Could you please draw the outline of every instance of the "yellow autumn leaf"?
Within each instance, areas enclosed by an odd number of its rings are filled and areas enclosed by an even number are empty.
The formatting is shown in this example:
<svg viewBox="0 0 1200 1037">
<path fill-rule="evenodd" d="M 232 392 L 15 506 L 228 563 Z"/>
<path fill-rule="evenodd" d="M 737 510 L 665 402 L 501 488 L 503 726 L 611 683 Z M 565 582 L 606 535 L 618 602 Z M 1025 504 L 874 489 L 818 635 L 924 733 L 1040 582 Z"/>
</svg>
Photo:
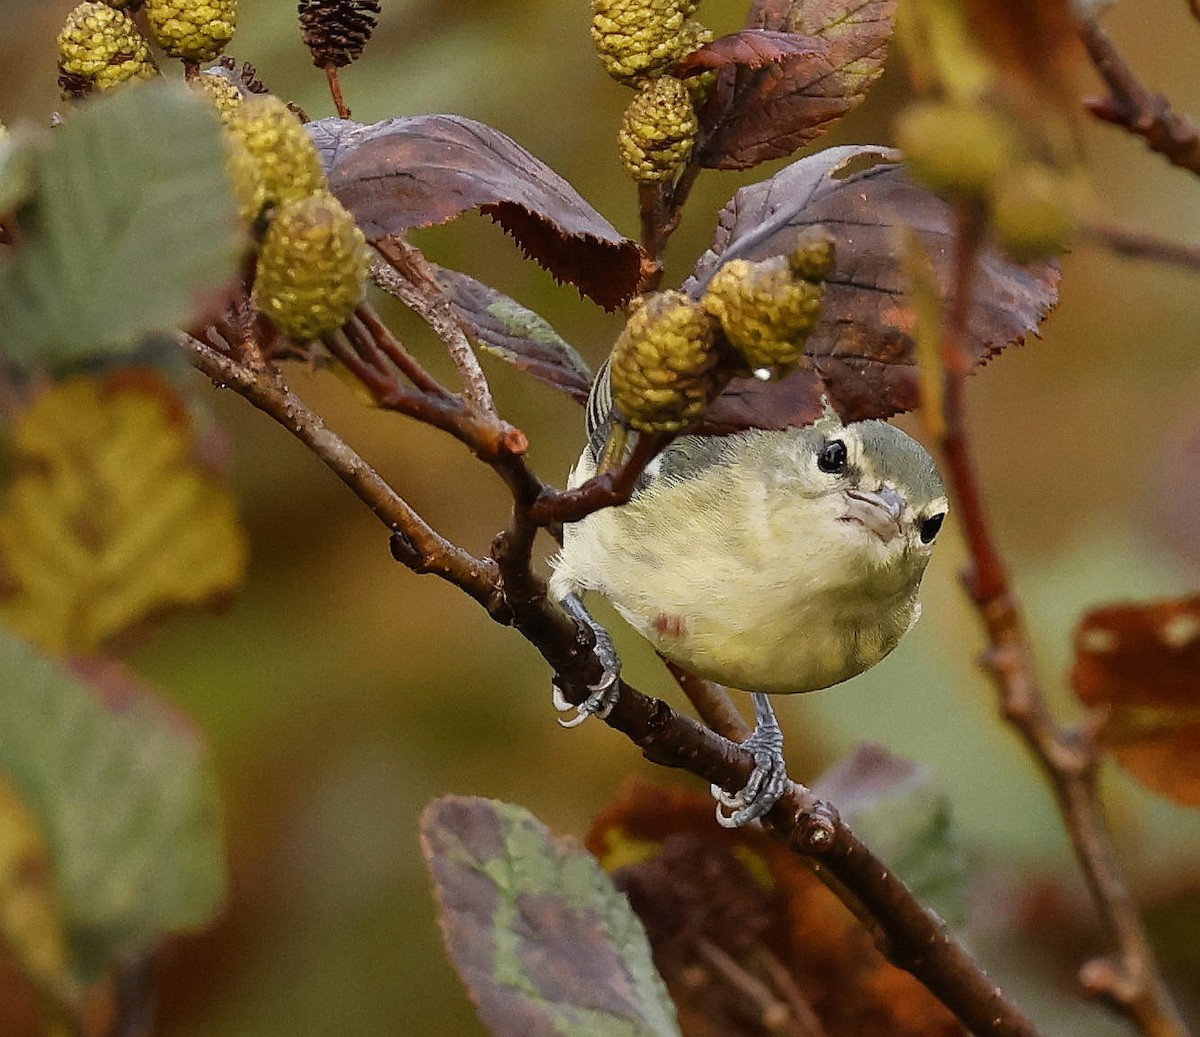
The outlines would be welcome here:
<svg viewBox="0 0 1200 1037">
<path fill-rule="evenodd" d="M 0 522 L 0 619 L 50 653 L 90 654 L 120 632 L 153 615 L 173 608 L 206 606 L 232 590 L 242 579 L 247 555 L 247 542 L 226 484 L 194 459 L 194 439 L 185 408 L 170 387 L 151 371 L 108 378 L 80 377 L 57 384 L 42 394 L 24 414 L 15 431 L 16 475 L 5 493 Z"/>
<path fill-rule="evenodd" d="M 37 820 L 8 783 L 0 778 L 0 939 L 35 986 L 56 1006 L 67 1008 L 77 1000 L 79 991 L 70 970 L 66 941 L 53 883 L 53 866 Z"/>
</svg>

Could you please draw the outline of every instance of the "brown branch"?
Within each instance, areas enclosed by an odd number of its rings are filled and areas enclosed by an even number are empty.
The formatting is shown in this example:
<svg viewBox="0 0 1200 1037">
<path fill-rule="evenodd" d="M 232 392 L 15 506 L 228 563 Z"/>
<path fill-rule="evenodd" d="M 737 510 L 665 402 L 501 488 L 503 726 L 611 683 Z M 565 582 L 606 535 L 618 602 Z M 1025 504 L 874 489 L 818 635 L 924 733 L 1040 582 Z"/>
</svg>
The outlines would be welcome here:
<svg viewBox="0 0 1200 1037">
<path fill-rule="evenodd" d="M 1169 264 L 1192 270 L 1200 270 L 1200 247 L 1189 243 L 1166 239 L 1144 231 L 1101 223 L 1088 223 L 1081 228 L 1083 238 L 1122 256 Z"/>
<path fill-rule="evenodd" d="M 995 540 L 973 460 L 965 420 L 966 343 L 973 281 L 980 242 L 980 214 L 965 205 L 959 213 L 953 294 L 943 330 L 942 359 L 944 378 L 942 450 L 957 514 L 968 545 L 970 564 L 963 581 L 983 621 L 989 644 L 981 663 L 995 684 L 1003 714 L 1023 740 L 1049 780 L 1082 871 L 1117 954 L 1114 960 L 1085 965 L 1080 977 L 1088 991 L 1112 1004 L 1148 1037 L 1186 1037 L 1187 1032 L 1160 975 L 1136 905 L 1124 879 L 1117 854 L 1100 805 L 1096 783 L 1099 754 L 1085 733 L 1065 731 L 1054 721 L 1038 681 L 1020 607 Z"/>
<path fill-rule="evenodd" d="M 544 580 L 531 566 L 531 549 L 540 524 L 536 516 L 549 491 L 526 468 L 523 457 L 491 443 L 497 429 L 510 427 L 489 415 L 467 412 L 458 423 L 447 418 L 448 403 L 394 382 L 396 397 L 413 416 L 444 425 L 465 442 L 487 448 L 475 451 L 507 482 L 513 497 L 513 517 L 493 548 L 494 559 L 477 559 L 435 533 L 399 495 L 286 386 L 273 364 L 256 371 L 189 335 L 179 336 L 195 364 L 217 384 L 232 388 L 303 441 L 393 532 L 392 553 L 416 571 L 434 573 L 464 589 L 498 621 L 515 626 L 547 660 L 568 700 L 580 703 L 603 675 L 591 630 L 577 624 L 548 598 Z M 933 912 L 927 911 L 888 867 L 871 853 L 831 809 L 803 787 L 793 784 L 768 817 L 766 824 L 860 914 L 868 916 L 881 951 L 894 964 L 912 973 L 974 1033 L 991 1037 L 1037 1037 L 1037 1031 L 1017 1006 L 1005 998 Z M 754 766 L 753 756 L 742 747 L 620 681 L 616 703 L 604 722 L 627 736 L 654 763 L 684 770 L 733 792 L 744 787 Z M 378 390 L 390 376 L 335 335 L 330 341 L 357 376 Z"/>
<path fill-rule="evenodd" d="M 721 685 L 700 677 L 664 658 L 664 663 L 706 726 L 732 741 L 743 742 L 752 734 L 751 729 L 734 705 L 725 688 Z"/>
<path fill-rule="evenodd" d="M 276 421 L 308 447 L 390 529 L 408 545 L 412 553 L 406 563 L 416 572 L 436 574 L 459 587 L 494 614 L 504 612 L 498 601 L 498 574 L 491 560 L 477 558 L 439 535 L 347 443 L 325 425 L 324 421 L 290 390 L 274 367 L 256 371 L 233 360 L 191 335 L 179 334 L 178 341 L 189 352 L 193 364 L 219 387 L 229 387 Z"/>
<path fill-rule="evenodd" d="M 755 1022 L 770 1032 L 785 1037 L 825 1037 L 824 1029 L 809 1007 L 807 1015 L 798 1015 L 792 1006 L 781 1001 L 770 987 L 719 947 L 702 937 L 696 944 L 697 953 L 716 975 L 736 992 L 744 1008 L 753 1013 Z"/>
<path fill-rule="evenodd" d="M 324 66 L 327 82 L 338 115 L 342 120 L 351 118 L 351 112 L 344 99 L 340 81 L 339 70 L 337 66 L 331 63 Z"/>
<path fill-rule="evenodd" d="M 377 285 L 400 301 L 423 319 L 445 344 L 462 380 L 465 395 L 475 409 L 495 416 L 495 406 L 487 380 L 468 339 L 452 310 L 428 263 L 420 253 L 398 237 L 391 237 L 375 243 L 375 247 L 387 262 L 373 264 L 372 276 Z"/>
<path fill-rule="evenodd" d="M 1167 98 L 1160 94 L 1152 94 L 1141 82 L 1132 68 L 1120 53 L 1111 39 L 1093 18 L 1080 21 L 1080 36 L 1094 65 L 1110 91 L 1110 97 L 1085 101 L 1085 107 L 1098 118 L 1122 126 L 1144 139 L 1151 149 L 1165 156 L 1171 163 L 1200 175 L 1200 127 L 1188 116 L 1175 112 Z"/>
</svg>

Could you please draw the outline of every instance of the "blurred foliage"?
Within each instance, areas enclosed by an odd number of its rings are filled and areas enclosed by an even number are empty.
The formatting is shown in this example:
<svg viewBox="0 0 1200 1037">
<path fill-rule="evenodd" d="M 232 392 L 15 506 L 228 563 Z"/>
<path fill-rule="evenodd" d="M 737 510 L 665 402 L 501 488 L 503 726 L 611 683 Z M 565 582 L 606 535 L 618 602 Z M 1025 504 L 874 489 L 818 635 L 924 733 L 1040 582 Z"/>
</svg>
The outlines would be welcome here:
<svg viewBox="0 0 1200 1037">
<path fill-rule="evenodd" d="M 132 657 L 138 669 L 196 722 L 214 746 L 226 816 L 231 892 L 219 926 L 173 945 L 165 978 L 161 1033 L 189 1037 L 483 1032 L 442 948 L 415 834 L 424 803 L 451 790 L 521 802 L 557 831 L 583 832 L 627 776 L 646 776 L 648 764 L 598 724 L 564 735 L 548 706 L 548 672 L 533 651 L 448 587 L 393 564 L 379 523 L 286 434 L 229 394 L 211 392 L 196 375 L 195 387 L 232 448 L 233 478 L 253 543 L 246 591 L 225 613 L 174 623 Z M 1200 317 L 1194 275 L 1084 249 L 1066 259 L 1062 300 L 1037 341 L 1007 353 L 970 387 L 971 420 L 988 499 L 1026 607 L 1045 676 L 1063 716 L 1074 715 L 1064 682 L 1077 617 L 1097 602 L 1195 591 L 1196 547 L 1162 519 L 1187 490 L 1200 418 L 1194 330 Z M 1125 1028 L 1070 996 L 1074 965 L 1098 945 L 1049 792 L 997 714 L 991 689 L 974 665 L 983 640 L 956 581 L 962 551 L 951 532 L 928 570 L 921 624 L 885 664 L 833 692 L 781 703 L 793 774 L 804 779 L 866 737 L 933 768 L 950 797 L 961 839 L 993 875 L 978 897 L 970 940 L 995 977 L 1056 1035 L 1105 1035 Z M 612 144 L 626 95 L 605 76 L 590 49 L 587 4 L 553 0 L 393 0 L 362 60 L 343 72 L 343 87 L 359 121 L 446 110 L 491 123 L 548 163 L 625 233 L 637 233 L 636 203 Z M 333 375 L 289 365 L 294 386 L 441 530 L 481 552 L 508 514 L 503 488 L 479 485 L 479 465 L 435 432 L 365 408 Z M 1194 928 L 1200 821 L 1113 773 L 1107 780 L 1118 836 L 1138 894 L 1162 908 L 1151 913 L 1186 1008 L 1200 1008 Z M 482 218 L 414 234 L 433 260 L 485 279 L 544 317 L 594 364 L 620 325 L 522 259 L 507 238 Z M 1182 239 L 1200 239 L 1200 189 L 1127 135 L 1081 123 L 1079 138 L 1105 216 Z M 0 0 L 0 59 L 7 75 L 0 120 L 45 125 L 56 89 L 53 41 L 71 0 Z M 1114 6 L 1105 24 L 1134 64 L 1182 110 L 1200 110 L 1195 27 L 1176 0 Z M 255 62 L 271 88 L 319 117 L 332 112 L 321 73 L 311 67 L 288 3 L 243 0 L 235 56 Z M 582 414 L 571 401 L 494 362 L 488 366 L 502 410 L 531 435 L 533 461 L 546 476 L 565 473 L 582 443 Z M 668 260 L 667 283 L 677 283 L 708 244 L 716 212 L 738 186 L 774 172 L 770 165 L 751 173 L 702 176 Z M 901 70 L 891 66 L 869 97 L 825 142 L 890 142 L 892 116 L 907 95 Z M 681 702 L 649 650 L 602 609 L 638 685 Z M 439 374 L 449 370 L 426 333 L 397 307 L 383 307 L 401 336 Z M 705 20 L 718 32 L 741 24 L 745 0 L 705 0 Z M 1098 89 L 1087 70 L 1073 70 L 1078 93 Z M 1036 921 L 1014 932 L 1013 915 Z"/>
</svg>

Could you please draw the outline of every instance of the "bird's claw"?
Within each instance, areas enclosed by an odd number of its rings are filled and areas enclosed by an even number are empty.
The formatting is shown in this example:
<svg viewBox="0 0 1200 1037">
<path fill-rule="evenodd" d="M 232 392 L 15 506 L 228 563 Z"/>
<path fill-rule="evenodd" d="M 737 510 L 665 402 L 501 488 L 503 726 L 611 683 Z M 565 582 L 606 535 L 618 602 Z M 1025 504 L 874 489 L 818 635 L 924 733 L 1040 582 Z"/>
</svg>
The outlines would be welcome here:
<svg viewBox="0 0 1200 1037">
<path fill-rule="evenodd" d="M 754 732 L 741 746 L 753 752 L 754 768 L 745 786 L 736 793 L 729 793 L 716 784 L 711 786 L 712 795 L 717 800 L 716 819 L 720 825 L 727 828 L 739 828 L 765 816 L 785 793 L 790 782 L 782 752 L 782 733 L 766 696 L 754 695 L 757 724 Z"/>
<path fill-rule="evenodd" d="M 593 716 L 603 719 L 607 717 L 615 705 L 619 696 L 620 661 L 610 636 L 605 629 L 590 616 L 577 594 L 571 593 L 564 596 L 560 603 L 568 614 L 592 631 L 594 639 L 594 653 L 604 667 L 600 680 L 588 686 L 591 693 L 582 703 L 576 704 L 568 701 L 557 684 L 553 688 L 552 701 L 555 709 L 561 712 L 575 711 L 576 715 L 569 719 L 559 719 L 559 724 L 565 728 L 575 728 Z"/>
<path fill-rule="evenodd" d="M 618 696 L 619 666 L 606 666 L 602 679 L 595 684 L 588 686 L 591 693 L 582 703 L 576 704 L 569 701 L 557 685 L 553 687 L 552 701 L 555 709 L 561 712 L 575 711 L 576 715 L 569 719 L 559 719 L 559 724 L 565 728 L 575 728 L 593 716 L 603 719 L 607 717 L 616 703 Z"/>
</svg>

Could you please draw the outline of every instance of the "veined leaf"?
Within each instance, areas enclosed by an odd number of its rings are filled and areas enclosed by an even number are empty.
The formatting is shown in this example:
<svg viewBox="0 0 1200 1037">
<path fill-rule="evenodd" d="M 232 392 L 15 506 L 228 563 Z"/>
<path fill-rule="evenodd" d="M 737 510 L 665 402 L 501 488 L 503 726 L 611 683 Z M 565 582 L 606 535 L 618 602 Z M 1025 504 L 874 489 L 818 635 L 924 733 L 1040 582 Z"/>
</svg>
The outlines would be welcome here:
<svg viewBox="0 0 1200 1037">
<path fill-rule="evenodd" d="M 234 273 L 241 242 L 218 119 L 210 107 L 183 86 L 156 82 L 136 85 L 78 107 L 42 146 L 30 146 L 33 193 L 18 215 L 21 241 L 0 269 L 0 349 L 19 362 L 51 365 L 87 356 L 132 350 L 147 333 L 186 322 L 195 312 L 205 293 L 213 292 Z"/>
<path fill-rule="evenodd" d="M 519 807 L 477 798 L 445 797 L 432 803 L 422 816 L 420 840 L 437 888 L 443 931 L 451 956 L 477 1004 L 482 1019 L 496 1037 L 543 1035 L 604 1037 L 679 1037 L 673 1007 L 654 966 L 641 924 L 592 856 L 573 841 L 554 838 L 539 821 Z"/>
<path fill-rule="evenodd" d="M 220 599 L 240 583 L 248 550 L 232 496 L 223 481 L 197 463 L 186 411 L 169 386 L 151 371 L 140 375 L 128 370 L 105 381 L 86 376 L 56 384 L 41 395 L 21 418 L 14 437 L 18 473 L 4 496 L 0 519 L 0 620 L 54 654 L 91 653 L 133 625 L 169 608 L 204 606 Z"/>
<path fill-rule="evenodd" d="M 143 950 L 164 931 L 198 926 L 210 917 L 224 894 L 223 852 L 216 799 L 201 743 L 193 731 L 134 683 L 124 671 L 110 666 L 89 672 L 102 694 L 4 630 L 0 632 L 0 770 L 39 822 L 51 852 L 54 874 L 75 971 L 84 982 L 93 978 L 112 960 Z"/>
</svg>

